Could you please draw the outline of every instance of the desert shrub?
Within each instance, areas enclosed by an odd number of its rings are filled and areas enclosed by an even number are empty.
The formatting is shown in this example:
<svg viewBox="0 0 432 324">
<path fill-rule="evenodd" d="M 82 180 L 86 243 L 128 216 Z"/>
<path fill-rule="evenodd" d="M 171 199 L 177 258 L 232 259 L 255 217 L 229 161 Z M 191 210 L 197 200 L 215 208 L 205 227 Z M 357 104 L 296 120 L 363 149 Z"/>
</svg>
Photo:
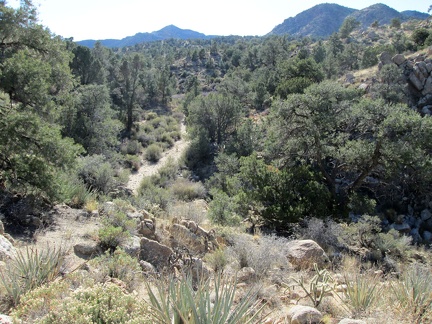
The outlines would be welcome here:
<svg viewBox="0 0 432 324">
<path fill-rule="evenodd" d="M 32 249 L 28 247 L 23 251 L 18 251 L 12 261 L 7 263 L 5 269 L 0 272 L 0 280 L 7 294 L 7 296 L 12 305 L 16 305 L 20 303 L 21 296 L 34 289 L 54 280 L 60 273 L 64 264 L 65 249 L 61 248 L 51 248 L 48 246 L 43 250 Z"/>
<path fill-rule="evenodd" d="M 145 157 L 148 161 L 153 162 L 157 162 L 162 156 L 162 150 L 160 146 L 156 144 L 150 144 L 145 151 Z"/>
<path fill-rule="evenodd" d="M 148 134 L 144 133 L 145 134 L 139 134 L 137 138 L 137 139 L 141 144 L 141 146 L 145 148 L 152 144 L 153 144 L 156 142 L 156 138 L 153 133 Z"/>
<path fill-rule="evenodd" d="M 130 256 L 126 252 L 119 248 L 118 248 L 112 253 L 106 252 L 102 255 L 93 259 L 89 262 L 100 271 L 97 275 L 108 276 L 112 278 L 117 278 L 121 280 L 125 283 L 127 287 L 130 292 L 137 288 L 137 284 L 141 276 L 141 269 L 137 259 Z"/>
<path fill-rule="evenodd" d="M 247 267 L 251 267 L 255 270 L 255 274 L 260 278 L 265 277 L 271 269 L 277 266 L 282 266 L 287 264 L 287 260 L 284 253 L 287 240 L 284 238 L 273 236 L 263 236 L 256 239 L 248 234 L 239 234 L 231 237 L 231 243 L 227 250 L 227 251 L 237 262 L 240 268 Z"/>
<path fill-rule="evenodd" d="M 50 286 L 45 286 L 33 291 L 26 295 L 23 301 L 23 306 L 17 309 L 11 314 L 27 322 L 52 323 L 151 323 L 148 313 L 148 308 L 145 303 L 139 300 L 133 295 L 125 294 L 119 286 L 109 283 L 98 283 L 89 287 L 83 287 L 73 290 L 62 282 L 57 282 Z M 32 313 L 32 319 L 27 315 Z"/>
<path fill-rule="evenodd" d="M 158 171 L 158 175 L 157 180 L 154 182 L 162 187 L 166 187 L 171 184 L 177 178 L 178 168 L 178 164 L 171 158 L 169 158 L 166 162 Z"/>
<path fill-rule="evenodd" d="M 168 212 L 171 217 L 176 217 L 180 219 L 188 219 L 194 222 L 199 225 L 205 221 L 207 217 L 206 216 L 207 214 L 205 209 L 201 206 L 197 205 L 197 202 L 191 201 L 193 202 L 176 201 L 174 204 L 170 205 Z"/>
<path fill-rule="evenodd" d="M 135 200 L 135 203 L 142 208 L 151 211 L 154 209 L 158 209 L 167 210 L 169 205 L 172 200 L 172 197 L 169 190 L 163 188 L 156 185 L 152 182 L 151 177 L 148 177 L 143 179 L 138 190 L 138 196 Z"/>
<path fill-rule="evenodd" d="M 205 255 L 204 259 L 211 268 L 216 273 L 223 273 L 224 270 L 228 263 L 228 257 L 226 251 L 223 249 L 219 248 L 214 251 Z"/>
<path fill-rule="evenodd" d="M 203 184 L 199 182 L 192 182 L 182 178 L 178 178 L 173 184 L 171 188 L 173 195 L 179 199 L 185 201 L 190 201 L 196 199 L 204 198 L 206 196 L 206 192 L 205 188 Z"/>
<path fill-rule="evenodd" d="M 164 127 L 166 124 L 165 119 L 159 116 L 154 118 L 150 120 L 149 119 L 149 123 L 156 129 L 160 127 Z"/>
<path fill-rule="evenodd" d="M 104 156 L 100 155 L 94 155 L 90 156 L 87 156 L 79 159 L 78 164 L 78 175 L 89 188 L 104 193 L 108 193 L 114 189 L 116 185 L 116 181 L 114 177 L 114 171 L 111 165 Z"/>
<path fill-rule="evenodd" d="M 260 317 L 262 309 L 256 301 L 256 292 L 250 291 L 241 299 L 235 304 L 236 282 L 225 282 L 218 276 L 214 282 L 214 290 L 209 280 L 200 282 L 196 287 L 189 276 L 180 280 L 170 278 L 168 284 L 158 284 L 155 291 L 147 284 L 147 289 L 150 299 L 151 313 L 154 323 L 230 323 L 259 323 L 263 321 L 263 317 Z"/>
<path fill-rule="evenodd" d="M 319 244 L 326 252 L 335 252 L 341 249 L 343 245 L 340 241 L 339 237 L 342 231 L 342 226 L 338 223 L 330 219 L 325 219 L 325 220 L 312 217 L 313 218 L 308 218 L 303 221 L 304 226 L 300 227 L 299 228 L 296 234 L 297 238 L 302 239 L 309 239 L 313 240 Z"/>
<path fill-rule="evenodd" d="M 148 120 L 152 120 L 158 117 L 158 114 L 155 112 L 147 112 L 145 115 L 145 119 Z"/>
<path fill-rule="evenodd" d="M 125 157 L 125 161 L 129 168 L 135 171 L 139 170 L 139 169 L 141 165 L 141 160 L 139 156 L 127 154 Z"/>
<path fill-rule="evenodd" d="M 123 231 L 128 232 L 132 235 L 135 231 L 136 225 L 136 221 L 127 217 L 126 212 L 118 209 L 112 212 L 108 212 L 103 220 L 103 224 L 107 226 L 111 225 L 115 227 L 120 227 Z"/>
<path fill-rule="evenodd" d="M 112 225 L 108 225 L 101 228 L 98 233 L 99 239 L 99 243 L 102 248 L 106 250 L 114 251 L 118 246 L 127 240 L 130 236 L 129 232 L 125 231 L 120 227 L 117 227 Z"/>
<path fill-rule="evenodd" d="M 135 140 L 131 140 L 127 142 L 126 147 L 126 153 L 132 155 L 136 155 L 140 153 L 142 147 L 139 141 Z"/>
<path fill-rule="evenodd" d="M 169 132 L 169 136 L 175 141 L 177 141 L 181 139 L 181 132 L 176 130 L 174 131 Z"/>
<path fill-rule="evenodd" d="M 430 270 L 423 265 L 413 264 L 404 272 L 399 280 L 392 283 L 391 288 L 395 309 L 402 313 L 405 316 L 409 314 L 413 323 L 430 323 L 432 320 L 432 276 Z"/>
<path fill-rule="evenodd" d="M 174 146 L 174 144 L 175 140 L 171 137 L 170 133 L 166 132 L 164 132 L 161 136 L 160 140 L 164 143 L 165 143 L 168 148 L 170 148 Z"/>
<path fill-rule="evenodd" d="M 210 194 L 214 197 L 209 204 L 209 211 L 208 215 L 211 221 L 216 224 L 221 225 L 227 225 L 232 226 L 240 224 L 241 218 L 236 213 L 237 205 L 234 200 L 230 197 L 224 192 L 220 190 L 211 190 Z"/>
<path fill-rule="evenodd" d="M 366 248 L 373 252 L 373 257 L 379 261 L 386 256 L 390 256 L 402 259 L 407 259 L 409 256 L 409 252 L 414 248 L 411 244 L 411 238 L 401 234 L 395 230 L 391 230 L 387 232 L 382 232 L 381 220 L 376 216 L 363 215 L 358 221 L 343 227 L 341 234 L 342 241 L 348 246 L 362 248 L 360 247 Z"/>
</svg>

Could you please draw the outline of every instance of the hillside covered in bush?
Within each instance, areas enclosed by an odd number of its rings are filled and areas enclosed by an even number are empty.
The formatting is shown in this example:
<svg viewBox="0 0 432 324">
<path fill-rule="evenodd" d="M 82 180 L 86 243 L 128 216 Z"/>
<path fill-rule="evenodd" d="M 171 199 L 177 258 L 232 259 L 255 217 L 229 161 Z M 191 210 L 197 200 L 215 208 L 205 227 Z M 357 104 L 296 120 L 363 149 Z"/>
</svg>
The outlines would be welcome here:
<svg viewBox="0 0 432 324">
<path fill-rule="evenodd" d="M 429 247 L 432 240 L 432 24 L 426 20 L 392 20 L 390 24 L 373 23 L 364 30 L 352 15 L 345 19 L 338 31 L 326 38 L 296 37 L 283 34 L 260 37 L 216 37 L 209 39 L 173 39 L 141 43 L 130 47 L 106 48 L 98 42 L 91 49 L 50 33 L 49 29 L 39 23 L 35 6 L 27 0 L 17 9 L 0 4 L 0 247 L 0 259 L 8 263 L 0 264 L 1 310 L 25 322 L 164 323 L 209 323 L 211 315 L 225 323 L 251 322 L 282 323 L 295 317 L 287 305 L 302 301 L 322 315 L 311 315 L 315 322 L 336 323 L 348 316 L 369 322 L 427 323 L 432 318 Z M 78 237 L 94 245 L 75 244 L 73 251 L 49 247 L 42 253 L 31 247 L 53 228 L 75 224 L 63 232 L 70 239 L 83 223 L 95 230 Z M 63 262 L 68 253 L 81 258 L 82 263 L 66 270 Z M 316 253 L 307 261 L 295 253 L 302 243 Z M 384 286 L 392 290 L 379 304 L 377 293 Z M 130 180 L 139 173 L 140 184 L 131 187 Z M 65 299 L 74 306 L 67 310 L 61 300 Z M 392 308 L 403 310 L 404 314 L 388 313 Z M 420 297 L 408 293 L 421 288 Z M 326 302 L 329 293 L 337 302 Z"/>
</svg>

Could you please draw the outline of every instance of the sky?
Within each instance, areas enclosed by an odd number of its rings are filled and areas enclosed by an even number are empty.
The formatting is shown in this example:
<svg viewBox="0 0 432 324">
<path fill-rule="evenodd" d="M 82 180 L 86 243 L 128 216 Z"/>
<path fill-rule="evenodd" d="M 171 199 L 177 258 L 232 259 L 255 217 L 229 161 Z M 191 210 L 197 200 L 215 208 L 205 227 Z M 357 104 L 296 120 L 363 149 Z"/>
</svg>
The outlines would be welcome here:
<svg viewBox="0 0 432 324">
<path fill-rule="evenodd" d="M 377 3 L 383 3 L 398 11 L 411 10 L 426 12 L 431 4 L 432 0 L 363 0 L 359 1 L 347 0 L 320 1 L 314 0 L 220 0 L 213 1 L 197 0 L 61 0 L 33 0 L 32 2 L 38 9 L 40 23 L 49 28 L 52 33 L 67 38 L 72 37 L 76 41 L 91 39 L 99 40 L 106 39 L 121 39 L 127 36 L 132 36 L 140 32 L 153 32 L 171 24 L 183 29 L 190 29 L 208 35 L 220 35 L 261 36 L 270 32 L 273 28 L 287 19 L 318 4 L 328 2 L 355 9 L 362 9 Z M 6 0 L 7 5 L 14 7 L 19 6 L 19 0 Z"/>
</svg>

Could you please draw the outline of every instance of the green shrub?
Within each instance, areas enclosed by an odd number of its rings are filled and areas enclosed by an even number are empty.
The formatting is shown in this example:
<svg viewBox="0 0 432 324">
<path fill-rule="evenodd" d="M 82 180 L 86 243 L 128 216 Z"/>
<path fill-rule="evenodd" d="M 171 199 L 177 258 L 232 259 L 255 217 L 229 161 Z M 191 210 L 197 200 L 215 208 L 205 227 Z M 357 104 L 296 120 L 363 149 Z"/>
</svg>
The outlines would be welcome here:
<svg viewBox="0 0 432 324">
<path fill-rule="evenodd" d="M 144 148 L 148 147 L 150 145 L 155 143 L 156 141 L 156 137 L 152 133 L 150 134 L 141 134 L 138 136 L 138 140 Z"/>
<path fill-rule="evenodd" d="M 128 141 L 126 149 L 127 154 L 134 155 L 136 155 L 140 153 L 142 147 L 140 143 L 136 140 L 130 140 L 132 141 Z"/>
<path fill-rule="evenodd" d="M 166 132 L 164 133 L 163 133 L 161 137 L 161 141 L 164 143 L 166 143 L 167 147 L 170 148 L 174 146 L 174 144 L 175 140 L 171 137 L 170 133 Z"/>
<path fill-rule="evenodd" d="M 155 112 L 147 112 L 145 115 L 145 119 L 148 120 L 152 120 L 158 117 L 158 114 Z"/>
<path fill-rule="evenodd" d="M 134 171 L 138 171 L 141 165 L 141 161 L 139 156 L 127 154 L 125 158 L 125 162 L 127 163 L 128 167 Z"/>
<path fill-rule="evenodd" d="M 219 248 L 214 251 L 205 255 L 204 259 L 209 265 L 213 270 L 216 273 L 223 273 L 224 270 L 228 263 L 228 257 L 225 250 L 220 248 Z"/>
<path fill-rule="evenodd" d="M 54 280 L 60 274 L 64 261 L 65 252 L 63 248 L 51 248 L 48 246 L 41 251 L 27 247 L 24 252 L 18 251 L 12 261 L 7 263 L 5 269 L 0 272 L 0 280 L 6 291 L 10 302 L 15 306 L 20 303 L 20 300 L 23 295 L 32 290 Z"/>
<path fill-rule="evenodd" d="M 112 225 L 108 225 L 101 228 L 98 233 L 99 239 L 99 243 L 102 248 L 106 250 L 114 251 L 118 246 L 127 240 L 130 236 L 129 232 L 124 231 L 121 227 L 117 227 Z"/>
<path fill-rule="evenodd" d="M 148 161 L 153 162 L 157 162 L 162 156 L 162 150 L 159 145 L 155 144 L 150 144 L 145 151 L 145 157 Z"/>
<path fill-rule="evenodd" d="M 236 213 L 237 205 L 234 200 L 230 197 L 224 192 L 220 190 L 213 190 L 210 192 L 213 197 L 212 201 L 209 204 L 209 211 L 208 215 L 211 221 L 216 224 L 223 225 L 227 225 L 232 226 L 240 224 L 241 219 Z"/>
<path fill-rule="evenodd" d="M 90 287 L 82 287 L 78 289 L 71 289 L 63 282 L 57 282 L 50 286 L 45 286 L 31 292 L 23 298 L 23 305 L 13 311 L 12 316 L 16 317 L 28 323 L 127 323 L 151 323 L 149 312 L 148 308 L 145 303 L 139 300 L 133 295 L 125 294 L 119 286 L 109 283 L 99 283 L 95 284 Z"/>
<path fill-rule="evenodd" d="M 173 195 L 179 199 L 185 201 L 191 201 L 195 199 L 200 199 L 206 197 L 206 190 L 203 184 L 199 182 L 192 182 L 182 178 L 178 178 L 174 183 L 171 188 Z"/>
<path fill-rule="evenodd" d="M 110 253 L 107 251 L 102 255 L 90 261 L 91 265 L 95 267 L 100 271 L 99 275 L 106 276 L 113 278 L 117 278 L 121 280 L 125 283 L 127 287 L 130 292 L 137 288 L 137 284 L 141 276 L 141 269 L 137 259 L 130 256 L 126 252 L 119 248 L 117 248 L 114 253 Z"/>
<path fill-rule="evenodd" d="M 100 155 L 94 155 L 81 158 L 78 162 L 78 175 L 84 182 L 88 187 L 94 190 L 105 193 L 109 193 L 114 189 L 116 185 L 116 181 L 114 177 L 114 171 L 111 165 L 104 156 Z"/>
</svg>

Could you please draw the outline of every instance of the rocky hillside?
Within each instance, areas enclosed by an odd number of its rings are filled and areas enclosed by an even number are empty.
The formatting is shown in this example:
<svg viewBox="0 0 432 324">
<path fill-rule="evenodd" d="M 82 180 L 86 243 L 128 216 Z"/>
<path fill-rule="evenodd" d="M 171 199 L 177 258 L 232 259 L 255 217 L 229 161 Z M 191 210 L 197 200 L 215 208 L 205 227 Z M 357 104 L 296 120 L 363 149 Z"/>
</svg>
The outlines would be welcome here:
<svg viewBox="0 0 432 324">
<path fill-rule="evenodd" d="M 403 21 L 411 19 L 426 19 L 429 15 L 425 13 L 421 13 L 416 11 L 409 11 L 399 12 L 383 4 L 376 4 L 360 10 L 353 9 L 334 4 L 325 3 L 313 7 L 293 17 L 288 18 L 281 24 L 275 27 L 270 33 L 276 35 L 289 34 L 295 36 L 303 36 L 326 37 L 339 30 L 342 23 L 348 16 L 352 16 L 361 23 L 362 27 L 366 28 L 376 21 L 380 24 L 390 24 L 392 19 L 397 18 Z"/>
</svg>

